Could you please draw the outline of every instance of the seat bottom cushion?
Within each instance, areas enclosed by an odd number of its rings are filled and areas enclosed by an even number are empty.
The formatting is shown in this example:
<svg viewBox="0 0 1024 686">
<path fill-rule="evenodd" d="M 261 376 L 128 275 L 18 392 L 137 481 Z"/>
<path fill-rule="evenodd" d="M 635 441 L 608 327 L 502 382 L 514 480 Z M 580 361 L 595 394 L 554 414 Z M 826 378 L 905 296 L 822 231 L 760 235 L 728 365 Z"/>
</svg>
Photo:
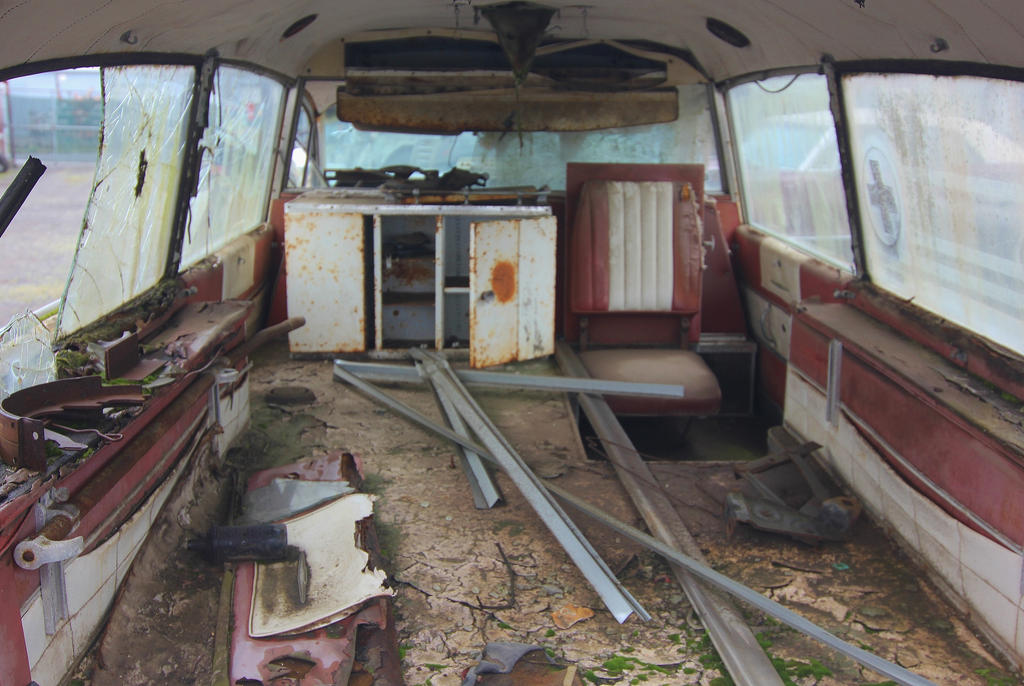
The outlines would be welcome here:
<svg viewBox="0 0 1024 686">
<path fill-rule="evenodd" d="M 626 396 L 604 396 L 615 414 L 645 416 L 672 415 L 710 415 L 718 412 L 721 404 L 721 391 L 716 377 L 700 356 L 693 351 L 678 349 L 604 349 L 580 352 L 579 356 L 591 377 L 608 380 L 647 383 L 678 384 L 684 387 L 684 397 L 679 399 L 649 398 Z"/>
</svg>

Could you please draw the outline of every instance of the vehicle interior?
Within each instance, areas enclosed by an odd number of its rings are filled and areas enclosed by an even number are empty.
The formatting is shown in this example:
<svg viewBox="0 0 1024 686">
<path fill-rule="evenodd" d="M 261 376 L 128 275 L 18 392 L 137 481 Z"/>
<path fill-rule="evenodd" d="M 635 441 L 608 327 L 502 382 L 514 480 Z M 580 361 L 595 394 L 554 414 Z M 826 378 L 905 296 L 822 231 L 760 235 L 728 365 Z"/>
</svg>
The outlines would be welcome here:
<svg viewBox="0 0 1024 686">
<path fill-rule="evenodd" d="M 429 1 L 183 2 L 0 2 L 0 284 L 0 435 L 0 636 L 0 684 L 206 683 L 219 684 L 703 683 L 720 684 L 1017 683 L 1024 660 L 1024 320 L 1024 8 L 1011 0 L 808 0 L 610 3 Z"/>
</svg>

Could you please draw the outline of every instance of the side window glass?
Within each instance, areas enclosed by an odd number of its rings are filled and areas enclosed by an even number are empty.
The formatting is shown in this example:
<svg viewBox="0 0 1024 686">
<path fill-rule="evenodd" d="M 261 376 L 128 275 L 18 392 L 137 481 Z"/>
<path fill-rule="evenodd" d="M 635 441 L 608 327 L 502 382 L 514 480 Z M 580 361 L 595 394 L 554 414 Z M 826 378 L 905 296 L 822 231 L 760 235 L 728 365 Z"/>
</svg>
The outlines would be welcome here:
<svg viewBox="0 0 1024 686">
<path fill-rule="evenodd" d="M 1023 83 L 973 77 L 940 77 L 905 74 L 865 74 L 846 77 L 844 81 L 868 275 L 879 287 L 1016 351 L 1024 354 L 1024 237 L 1024 87 Z"/>
<path fill-rule="evenodd" d="M 796 76 L 782 76 L 740 85 L 727 92 L 738 159 L 747 220 L 752 224 L 849 271 L 854 271 L 850 232 L 833 118 L 831 114 L 826 77 L 814 74 L 803 74 Z"/>
<path fill-rule="evenodd" d="M 192 199 L 181 263 L 182 267 L 190 266 L 223 246 L 234 238 L 255 228 L 264 219 L 270 191 L 270 180 L 284 93 L 284 87 L 274 79 L 243 69 L 222 65 L 217 69 L 209 110 L 209 123 L 202 141 L 202 159 L 196 196 Z"/>
<path fill-rule="evenodd" d="M 195 72 L 193 66 L 160 66 L 107 67 L 102 70 L 103 118 L 100 134 L 100 150 L 93 185 L 60 313 L 58 335 L 66 335 L 94 321 L 156 284 L 165 272 L 173 225 L 177 192 L 183 159 Z"/>
<path fill-rule="evenodd" d="M 304 104 L 300 110 L 290 160 L 287 187 L 292 188 L 300 188 L 318 185 L 313 181 L 316 174 L 316 167 L 314 141 L 314 129 L 312 125 L 313 119 L 307 106 Z"/>
</svg>

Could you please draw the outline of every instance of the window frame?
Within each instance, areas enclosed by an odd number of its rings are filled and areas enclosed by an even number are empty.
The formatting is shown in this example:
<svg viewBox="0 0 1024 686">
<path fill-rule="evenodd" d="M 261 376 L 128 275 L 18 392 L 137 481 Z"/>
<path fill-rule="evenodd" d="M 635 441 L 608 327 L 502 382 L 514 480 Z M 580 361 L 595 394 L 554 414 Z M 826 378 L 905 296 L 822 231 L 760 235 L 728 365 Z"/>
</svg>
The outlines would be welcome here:
<svg viewBox="0 0 1024 686">
<path fill-rule="evenodd" d="M 189 188 L 179 207 L 178 227 L 181 233 L 173 238 L 172 260 L 168 263 L 167 276 L 172 277 L 207 258 L 236 238 L 252 230 L 255 226 L 227 238 L 224 243 L 215 247 L 193 262 L 184 265 L 186 243 L 192 203 L 198 194 L 204 155 L 201 142 L 209 126 L 209 114 L 218 71 L 223 67 L 227 67 L 251 73 L 277 82 L 283 88 L 275 116 L 272 155 L 262 196 L 258 224 L 267 220 L 271 201 L 277 191 L 278 163 L 284 168 L 283 174 L 287 177 L 287 162 L 280 160 L 281 152 L 279 147 L 282 127 L 289 100 L 289 89 L 294 85 L 294 81 L 276 72 L 236 60 L 211 59 L 204 62 L 202 75 L 197 87 L 201 88 L 203 109 L 193 122 L 191 132 L 194 136 L 194 144 L 190 149 L 193 159 L 188 171 L 188 179 L 183 173 L 182 186 Z"/>
<path fill-rule="evenodd" d="M 859 228 L 859 218 L 850 212 L 851 206 L 856 208 L 856 199 L 851 197 L 851 191 L 847 181 L 848 143 L 844 120 L 836 116 L 837 93 L 834 87 L 836 77 L 830 65 L 821 64 L 760 71 L 719 83 L 719 90 L 723 93 L 722 104 L 725 116 L 725 129 L 728 133 L 728 155 L 733 199 L 738 199 L 741 222 L 749 225 L 766 234 L 776 238 L 804 254 L 855 276 L 863 276 L 863 261 L 860 253 Z M 737 133 L 735 109 L 730 93 L 736 87 L 772 78 L 789 76 L 795 79 L 805 75 L 825 76 L 828 90 L 829 111 L 836 133 L 836 140 L 839 157 L 839 169 L 851 246 L 851 261 L 844 262 L 831 255 L 795 241 L 791 236 L 776 229 L 751 220 L 748 209 L 749 201 Z"/>
</svg>

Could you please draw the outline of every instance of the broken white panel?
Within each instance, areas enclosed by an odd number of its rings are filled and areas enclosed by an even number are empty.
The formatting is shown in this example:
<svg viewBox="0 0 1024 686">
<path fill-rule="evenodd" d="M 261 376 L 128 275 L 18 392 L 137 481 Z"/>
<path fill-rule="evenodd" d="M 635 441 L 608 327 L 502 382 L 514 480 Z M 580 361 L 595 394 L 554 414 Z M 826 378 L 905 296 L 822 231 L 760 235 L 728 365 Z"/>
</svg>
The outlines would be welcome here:
<svg viewBox="0 0 1024 686">
<path fill-rule="evenodd" d="M 338 352 L 362 352 L 366 347 L 365 319 L 364 250 L 365 235 L 363 215 L 321 205 L 314 200 L 304 201 L 304 196 L 285 204 L 285 238 L 287 285 L 287 305 L 289 316 L 303 316 L 306 320 L 306 325 L 289 333 L 290 351 L 303 353 Z"/>
<path fill-rule="evenodd" d="M 787 311 L 769 301 L 751 288 L 746 288 L 744 292 L 746 306 L 752 323 L 751 330 L 755 338 L 760 344 L 769 348 L 782 357 L 788 360 L 790 352 L 790 342 L 792 323 L 792 315 Z"/>
<path fill-rule="evenodd" d="M 372 515 L 374 496 L 362 493 L 353 493 L 314 510 L 285 521 L 288 543 L 304 551 L 308 568 L 306 601 L 302 603 L 298 595 L 297 562 L 256 563 L 249 633 L 254 638 L 310 631 L 340 620 L 356 611 L 362 602 L 375 597 L 395 595 L 393 591 L 385 587 L 386 575 L 384 570 L 368 570 L 369 554 L 357 545 L 357 526 L 360 521 Z"/>
<path fill-rule="evenodd" d="M 518 290 L 518 347 L 516 360 L 526 360 L 549 355 L 554 353 L 556 253 L 556 220 L 552 217 L 539 218 L 519 220 L 519 253 L 518 258 L 520 286 Z"/>
<path fill-rule="evenodd" d="M 518 314 L 517 295 L 520 284 L 518 264 L 519 220 L 502 220 L 471 223 L 470 260 L 470 359 L 472 367 L 485 367 L 516 360 L 518 348 Z"/>
</svg>

